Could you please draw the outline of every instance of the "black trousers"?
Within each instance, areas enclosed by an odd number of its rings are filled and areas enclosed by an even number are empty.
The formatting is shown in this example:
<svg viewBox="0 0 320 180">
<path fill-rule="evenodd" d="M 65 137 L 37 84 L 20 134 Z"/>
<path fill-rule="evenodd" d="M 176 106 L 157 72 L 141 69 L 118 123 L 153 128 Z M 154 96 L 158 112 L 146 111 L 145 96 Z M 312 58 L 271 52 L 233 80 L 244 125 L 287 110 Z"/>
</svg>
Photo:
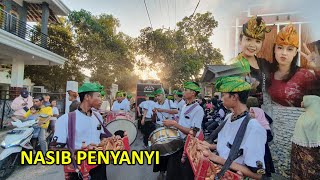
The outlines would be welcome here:
<svg viewBox="0 0 320 180">
<path fill-rule="evenodd" d="M 143 138 L 143 142 L 145 146 L 148 146 L 148 139 L 150 135 L 156 128 L 155 124 L 150 120 L 152 119 L 145 119 L 148 120 L 144 122 L 146 123 L 141 127 L 141 132 L 142 132 L 144 136 Z"/>
<path fill-rule="evenodd" d="M 154 159 L 153 169 L 153 172 L 163 172 L 167 171 L 168 159 L 171 157 L 169 156 L 160 156 L 159 160 L 159 164 L 156 164 Z"/>
<path fill-rule="evenodd" d="M 182 149 L 175 153 L 169 156 L 171 157 L 168 158 L 167 167 L 167 171 L 166 180 L 178 180 L 176 179 L 183 180 L 194 180 L 194 174 L 191 166 L 188 160 L 188 158 L 186 158 L 186 160 L 183 164 L 181 161 L 182 156 L 183 152 L 183 147 Z"/>
<path fill-rule="evenodd" d="M 102 165 L 99 165 L 95 168 L 90 170 L 89 175 L 90 173 L 90 180 L 107 180 L 106 169 L 106 165 L 104 164 L 100 164 Z M 70 180 L 81 180 L 83 179 L 79 178 L 77 173 L 72 173 L 70 176 Z"/>
</svg>

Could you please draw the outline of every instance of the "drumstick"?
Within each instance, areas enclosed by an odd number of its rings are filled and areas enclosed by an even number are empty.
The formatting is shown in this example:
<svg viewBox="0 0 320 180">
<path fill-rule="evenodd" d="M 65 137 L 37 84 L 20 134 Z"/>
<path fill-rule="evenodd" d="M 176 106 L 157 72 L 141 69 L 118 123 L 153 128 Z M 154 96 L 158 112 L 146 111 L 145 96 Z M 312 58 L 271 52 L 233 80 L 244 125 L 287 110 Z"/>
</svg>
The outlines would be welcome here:
<svg viewBox="0 0 320 180">
<path fill-rule="evenodd" d="M 160 112 L 159 112 L 162 116 L 163 119 L 167 119 L 167 117 L 162 114 L 164 113 Z M 157 110 L 156 109 L 157 118 L 161 119 L 158 117 L 157 111 L 158 112 L 158 110 Z"/>
</svg>

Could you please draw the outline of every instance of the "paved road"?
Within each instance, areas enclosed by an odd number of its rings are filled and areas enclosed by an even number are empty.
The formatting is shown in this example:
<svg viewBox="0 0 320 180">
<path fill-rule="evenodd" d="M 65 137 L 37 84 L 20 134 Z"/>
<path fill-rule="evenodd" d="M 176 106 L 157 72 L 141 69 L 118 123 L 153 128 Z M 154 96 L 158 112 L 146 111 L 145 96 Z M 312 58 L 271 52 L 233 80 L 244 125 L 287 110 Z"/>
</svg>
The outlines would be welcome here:
<svg viewBox="0 0 320 180">
<path fill-rule="evenodd" d="M 42 165 L 30 165 L 18 166 L 13 173 L 7 180 L 60 180 L 64 179 L 63 167 L 58 165 Z M 127 165 L 125 164 L 120 166 L 118 165 L 111 165 L 107 166 L 107 170 L 108 180 L 156 180 L 158 174 L 152 172 L 152 165 Z M 141 140 L 142 135 L 139 133 L 136 140 L 132 146 L 131 144 L 131 150 L 141 150 L 143 145 L 142 138 Z M 0 137 L 0 142 L 3 140 L 4 136 Z"/>
<path fill-rule="evenodd" d="M 7 180 L 64 180 L 63 166 L 54 165 L 48 166 L 50 165 L 27 165 L 23 166 L 18 166 L 12 175 Z M 107 166 L 108 180 L 156 180 L 158 174 L 152 172 L 152 165 L 127 165 L 125 164 L 120 166 L 118 165 L 111 165 Z M 138 151 L 142 149 L 143 143 L 141 138 L 142 136 L 140 132 L 139 133 L 136 140 L 132 146 L 131 144 L 131 149 Z M 273 176 L 273 180 L 284 180 L 286 179 L 278 175 L 274 174 Z M 4 137 L 4 132 L 0 132 L 0 143 Z"/>
<path fill-rule="evenodd" d="M 37 164 L 39 165 L 30 165 L 18 166 L 13 173 L 7 180 L 60 180 L 64 179 L 63 166 L 59 165 L 43 165 Z M 158 174 L 152 172 L 153 165 L 128 165 L 125 164 L 121 165 L 107 165 L 107 172 L 108 180 L 156 180 Z M 142 150 L 143 144 L 142 139 L 142 135 L 139 130 L 138 136 L 135 141 L 131 146 L 131 150 L 138 150 L 136 151 Z M 4 139 L 7 130 L 3 130 L 5 131 L 0 131 L 0 143 Z M 0 154 L 2 150 L 0 147 Z M 134 115 L 133 111 L 132 113 L 133 117 Z"/>
</svg>

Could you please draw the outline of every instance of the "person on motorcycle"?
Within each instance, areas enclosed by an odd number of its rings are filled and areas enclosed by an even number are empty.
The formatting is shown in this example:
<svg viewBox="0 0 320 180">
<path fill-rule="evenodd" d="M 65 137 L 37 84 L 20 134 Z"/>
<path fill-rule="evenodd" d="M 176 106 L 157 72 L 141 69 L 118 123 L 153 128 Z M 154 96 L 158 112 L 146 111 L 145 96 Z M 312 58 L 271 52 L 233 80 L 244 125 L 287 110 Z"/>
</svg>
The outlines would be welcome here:
<svg viewBox="0 0 320 180">
<path fill-rule="evenodd" d="M 47 151 L 47 147 L 46 136 L 45 138 L 46 131 L 50 123 L 50 119 L 53 115 L 52 109 L 49 105 L 48 107 L 44 106 L 44 101 L 43 97 L 40 96 L 33 99 L 33 102 L 34 106 L 40 109 L 38 113 L 39 114 L 38 121 L 39 119 L 38 124 L 40 127 L 40 132 L 38 138 L 40 145 L 41 150 L 43 153 L 44 155 Z M 31 115 L 31 111 L 29 110 L 25 113 L 24 118 L 30 117 L 29 116 Z"/>
<path fill-rule="evenodd" d="M 29 92 L 25 89 L 23 89 L 20 93 L 20 95 L 14 99 L 11 105 L 11 107 L 14 111 L 14 114 L 12 114 L 18 118 L 21 118 L 29 109 L 29 108 L 33 106 L 33 101 L 31 96 L 29 96 Z"/>
<path fill-rule="evenodd" d="M 47 107 L 47 106 L 51 106 L 50 99 L 50 95 L 46 94 L 44 95 L 43 96 L 44 101 L 43 105 Z"/>
<path fill-rule="evenodd" d="M 26 121 L 31 120 L 33 120 L 38 119 L 39 115 L 40 108 L 36 106 L 32 106 L 30 109 L 30 112 L 29 116 L 26 117 Z M 35 154 L 36 145 L 37 141 L 36 140 L 39 136 L 40 130 L 42 129 L 38 126 L 33 126 L 34 129 L 33 134 L 31 141 L 31 142 L 33 149 L 33 153 Z"/>
</svg>

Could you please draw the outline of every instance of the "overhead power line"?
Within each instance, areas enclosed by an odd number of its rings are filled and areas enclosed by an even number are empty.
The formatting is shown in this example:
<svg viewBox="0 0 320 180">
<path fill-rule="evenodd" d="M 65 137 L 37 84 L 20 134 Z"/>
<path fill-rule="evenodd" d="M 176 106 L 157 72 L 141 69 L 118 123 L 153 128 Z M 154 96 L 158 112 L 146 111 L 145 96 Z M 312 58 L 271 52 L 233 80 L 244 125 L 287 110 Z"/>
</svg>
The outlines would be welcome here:
<svg viewBox="0 0 320 180">
<path fill-rule="evenodd" d="M 169 11 L 170 11 L 169 7 L 169 3 L 168 0 L 167 1 L 167 10 L 169 22 L 169 30 L 170 28 L 170 15 Z"/>
<path fill-rule="evenodd" d="M 175 6 L 174 4 L 175 8 L 174 6 L 175 10 L 175 28 L 173 29 L 176 29 L 176 23 L 177 25 L 176 16 L 176 1 L 178 0 L 174 0 L 175 2 Z"/>
<path fill-rule="evenodd" d="M 201 0 L 199 0 L 193 13 L 192 16 L 193 17 L 199 5 L 200 1 Z"/>
<path fill-rule="evenodd" d="M 145 0 L 144 1 L 144 3 L 148 17 L 152 30 L 153 28 L 151 20 L 147 6 Z"/>
</svg>

